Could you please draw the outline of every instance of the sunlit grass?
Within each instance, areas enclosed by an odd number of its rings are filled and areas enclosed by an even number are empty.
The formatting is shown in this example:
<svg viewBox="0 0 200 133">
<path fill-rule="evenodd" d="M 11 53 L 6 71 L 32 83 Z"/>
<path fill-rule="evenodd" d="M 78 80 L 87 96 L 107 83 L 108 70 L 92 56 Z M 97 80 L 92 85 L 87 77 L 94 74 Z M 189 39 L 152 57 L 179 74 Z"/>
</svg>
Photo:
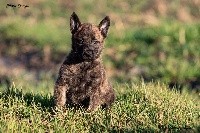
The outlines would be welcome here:
<svg viewBox="0 0 200 133">
<path fill-rule="evenodd" d="M 95 112 L 88 113 L 82 109 L 76 110 L 72 108 L 58 109 L 53 108 L 53 98 L 51 93 L 42 94 L 38 93 L 25 93 L 13 87 L 0 93 L 0 110 L 1 111 L 0 118 L 0 127 L 2 132 L 28 132 L 32 131 L 37 132 L 75 132 L 94 132 L 135 131 L 195 131 L 199 130 L 200 104 L 198 96 L 196 94 L 192 95 L 186 92 L 182 94 L 176 91 L 170 90 L 164 85 L 159 83 L 144 83 L 142 82 L 138 84 L 126 85 L 116 85 L 115 89 L 117 93 L 117 98 L 110 111 L 108 112 L 100 109 Z"/>
</svg>

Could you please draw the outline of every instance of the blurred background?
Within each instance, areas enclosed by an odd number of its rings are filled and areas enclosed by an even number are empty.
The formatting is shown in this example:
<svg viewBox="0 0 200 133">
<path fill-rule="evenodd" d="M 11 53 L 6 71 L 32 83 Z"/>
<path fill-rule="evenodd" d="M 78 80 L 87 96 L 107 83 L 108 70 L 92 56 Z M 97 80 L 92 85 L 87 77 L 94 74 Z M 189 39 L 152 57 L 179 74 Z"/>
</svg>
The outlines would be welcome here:
<svg viewBox="0 0 200 133">
<path fill-rule="evenodd" d="M 117 0 L 36 0 L 32 1 L 22 0 L 0 0 L 0 85 L 2 89 L 10 85 L 14 85 L 26 91 L 41 92 L 52 92 L 54 83 L 58 73 L 59 68 L 71 48 L 71 36 L 69 28 L 69 18 L 73 11 L 77 13 L 81 21 L 97 24 L 107 15 L 111 17 L 111 24 L 108 36 L 105 43 L 105 48 L 103 54 L 103 60 L 109 77 L 113 84 L 128 84 L 134 82 L 136 83 L 142 80 L 146 82 L 153 81 L 159 81 L 168 84 L 170 88 L 187 89 L 194 91 L 200 92 L 200 0 L 127 0 L 125 1 Z"/>
</svg>

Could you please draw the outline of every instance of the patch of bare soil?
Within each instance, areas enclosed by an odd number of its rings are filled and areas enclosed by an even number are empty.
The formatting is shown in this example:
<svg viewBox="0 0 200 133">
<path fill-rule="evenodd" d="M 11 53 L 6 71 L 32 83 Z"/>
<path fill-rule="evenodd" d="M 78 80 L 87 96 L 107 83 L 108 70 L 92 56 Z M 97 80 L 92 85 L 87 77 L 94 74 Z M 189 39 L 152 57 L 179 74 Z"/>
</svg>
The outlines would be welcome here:
<svg viewBox="0 0 200 133">
<path fill-rule="evenodd" d="M 51 73 L 52 78 L 56 78 L 59 68 L 61 64 L 65 58 L 67 54 L 68 53 L 62 53 L 53 51 L 49 46 L 47 46 L 41 49 L 34 47 L 34 45 L 28 44 L 23 44 L 17 43 L 17 45 L 13 43 L 0 43 L 0 85 L 3 84 L 10 85 L 13 78 L 18 78 L 29 79 L 30 81 L 34 80 L 36 82 L 40 80 L 39 76 L 40 78 L 41 73 Z M 114 79 L 118 79 L 116 70 L 117 71 L 123 71 L 128 74 L 127 75 L 131 73 L 131 75 L 143 76 L 144 80 L 148 82 L 149 80 L 150 82 L 152 78 L 149 79 L 147 74 L 146 76 L 144 69 L 136 66 L 134 67 L 127 67 L 131 69 L 132 70 L 126 70 L 126 67 L 120 68 L 113 68 L 112 70 L 112 74 L 109 75 Z M 186 83 L 184 83 L 190 86 L 189 87 L 200 92 L 200 77 L 196 77 L 196 79 L 191 80 Z M 172 82 L 168 84 L 170 88 L 176 87 L 181 91 L 184 85 L 185 84 L 178 84 L 176 82 Z M 114 60 L 112 60 L 116 62 L 118 61 Z M 153 78 L 157 78 L 159 77 L 155 77 Z M 132 77 L 134 76 L 129 76 Z"/>
<path fill-rule="evenodd" d="M 22 77 L 27 78 L 22 75 L 28 75 L 29 79 L 31 76 L 31 80 L 38 80 L 37 77 L 39 77 L 40 73 L 43 72 L 48 72 L 52 73 L 52 76 L 55 76 L 57 74 L 59 67 L 64 59 L 66 55 L 66 53 L 56 53 L 51 52 L 51 50 L 49 46 L 46 47 L 42 49 L 37 48 L 31 45 L 18 45 L 1 43 L 0 46 L 0 84 L 10 84 L 11 80 L 11 79 L 22 76 Z"/>
</svg>

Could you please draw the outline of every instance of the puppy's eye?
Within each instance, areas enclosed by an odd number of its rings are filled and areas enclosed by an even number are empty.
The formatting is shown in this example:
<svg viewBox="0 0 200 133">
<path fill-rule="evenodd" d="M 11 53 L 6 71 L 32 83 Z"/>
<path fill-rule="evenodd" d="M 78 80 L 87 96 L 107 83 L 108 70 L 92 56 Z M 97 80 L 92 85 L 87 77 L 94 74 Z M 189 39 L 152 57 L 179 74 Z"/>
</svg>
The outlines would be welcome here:
<svg viewBox="0 0 200 133">
<path fill-rule="evenodd" d="M 78 39 L 77 42 L 78 44 L 82 44 L 83 42 L 83 40 L 82 39 Z"/>
</svg>

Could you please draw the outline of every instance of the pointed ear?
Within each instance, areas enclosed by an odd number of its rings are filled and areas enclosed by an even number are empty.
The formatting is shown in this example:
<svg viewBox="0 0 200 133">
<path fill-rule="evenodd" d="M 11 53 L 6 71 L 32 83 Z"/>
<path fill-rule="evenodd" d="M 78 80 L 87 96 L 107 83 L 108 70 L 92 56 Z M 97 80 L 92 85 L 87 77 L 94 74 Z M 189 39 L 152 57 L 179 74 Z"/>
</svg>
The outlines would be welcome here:
<svg viewBox="0 0 200 133">
<path fill-rule="evenodd" d="M 106 38 L 110 24 L 110 19 L 107 15 L 100 23 L 99 26 L 99 30 L 100 30 L 102 35 L 103 35 L 104 38 Z"/>
<path fill-rule="evenodd" d="M 72 34 L 76 32 L 80 26 L 81 24 L 81 23 L 78 17 L 75 12 L 73 12 L 70 18 L 70 29 Z"/>
</svg>

